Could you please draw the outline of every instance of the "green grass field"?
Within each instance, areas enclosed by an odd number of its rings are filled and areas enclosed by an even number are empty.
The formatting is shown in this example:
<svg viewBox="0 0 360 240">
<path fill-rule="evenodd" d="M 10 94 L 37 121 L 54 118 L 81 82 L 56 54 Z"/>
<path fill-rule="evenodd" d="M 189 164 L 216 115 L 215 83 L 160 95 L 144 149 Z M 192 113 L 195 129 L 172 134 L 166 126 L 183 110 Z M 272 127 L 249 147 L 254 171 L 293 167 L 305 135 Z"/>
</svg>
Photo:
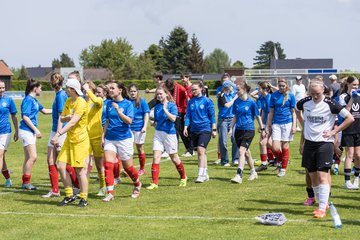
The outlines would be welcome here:
<svg viewBox="0 0 360 240">
<path fill-rule="evenodd" d="M 295 140 L 291 145 L 291 161 L 286 176 L 279 179 L 271 168 L 259 174 L 259 178 L 252 182 L 246 180 L 250 173 L 247 166 L 245 170 L 244 182 L 238 185 L 229 183 L 236 171 L 236 167 L 223 167 L 211 164 L 217 159 L 217 139 L 211 140 L 208 149 L 209 173 L 211 181 L 201 184 L 194 183 L 197 176 L 197 161 L 195 157 L 182 159 L 189 179 L 187 188 L 178 188 L 179 178 L 177 171 L 170 161 L 163 159 L 158 190 L 149 191 L 143 188 L 139 199 L 131 199 L 130 195 L 133 187 L 130 178 L 123 178 L 123 183 L 116 186 L 114 202 L 105 203 L 95 195 L 99 189 L 94 178 L 90 178 L 89 206 L 81 210 L 75 205 L 57 208 L 56 203 L 63 198 L 44 199 L 40 196 L 50 191 L 50 185 L 46 160 L 47 143 L 51 125 L 51 117 L 39 114 L 39 127 L 44 137 L 37 142 L 38 158 L 32 173 L 32 183 L 42 188 L 37 191 L 25 191 L 21 189 L 22 164 L 24 156 L 21 142 L 11 143 L 7 156 L 8 168 L 14 171 L 12 175 L 13 187 L 8 190 L 0 186 L 0 217 L 1 239 L 22 239 L 26 237 L 34 239 L 157 239 L 354 239 L 360 232 L 360 209 L 358 205 L 360 198 L 360 192 L 345 190 L 343 186 L 343 175 L 333 176 L 332 200 L 338 209 L 343 222 L 343 229 L 333 229 L 330 214 L 323 220 L 313 219 L 312 212 L 316 207 L 307 207 L 302 204 L 306 197 L 304 171 L 300 166 L 301 157 L 298 152 L 299 133 L 296 134 Z M 289 221 L 282 226 L 266 226 L 257 222 L 254 217 L 267 212 L 283 212 Z M 154 129 L 149 126 L 146 145 L 147 159 L 146 174 L 140 178 L 145 187 L 151 183 L 152 141 Z M 43 93 L 39 100 L 47 108 L 51 108 L 53 93 Z M 258 135 L 256 136 L 251 147 L 253 157 L 259 159 Z M 181 142 L 179 154 L 185 151 Z M 137 154 L 133 162 L 138 165 Z M 0 176 L 2 186 L 5 180 Z M 21 101 L 17 101 L 18 111 Z M 94 169 L 92 175 L 96 175 Z"/>
</svg>

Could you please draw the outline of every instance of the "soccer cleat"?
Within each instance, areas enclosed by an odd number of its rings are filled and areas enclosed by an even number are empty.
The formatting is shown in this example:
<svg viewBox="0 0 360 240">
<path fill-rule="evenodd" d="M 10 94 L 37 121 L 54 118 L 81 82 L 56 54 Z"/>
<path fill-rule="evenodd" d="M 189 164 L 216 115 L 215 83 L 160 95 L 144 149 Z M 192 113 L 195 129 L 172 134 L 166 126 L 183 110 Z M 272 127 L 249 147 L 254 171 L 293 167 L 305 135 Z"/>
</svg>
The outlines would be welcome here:
<svg viewBox="0 0 360 240">
<path fill-rule="evenodd" d="M 209 176 L 207 175 L 199 175 L 196 180 L 195 182 L 198 183 L 203 183 L 207 181 L 209 181 Z"/>
<path fill-rule="evenodd" d="M 263 164 L 262 164 L 254 170 L 257 172 L 259 172 L 267 170 L 268 166 Z"/>
<path fill-rule="evenodd" d="M 275 167 L 276 165 L 276 163 L 273 159 L 271 162 L 270 160 L 268 166 L 271 167 Z"/>
<path fill-rule="evenodd" d="M 110 193 L 108 193 L 105 198 L 102 199 L 103 202 L 109 202 L 113 200 L 114 200 L 114 196 Z"/>
<path fill-rule="evenodd" d="M 28 190 L 38 190 L 38 188 L 34 186 L 30 183 L 28 184 L 22 184 L 22 188 Z"/>
<path fill-rule="evenodd" d="M 187 152 L 181 155 L 183 157 L 192 157 L 193 155 L 189 152 Z"/>
<path fill-rule="evenodd" d="M 228 167 L 232 166 L 228 163 L 223 164 L 225 165 L 221 165 L 224 167 Z"/>
<path fill-rule="evenodd" d="M 179 187 L 186 187 L 187 183 L 187 177 L 184 178 L 186 179 L 181 179 L 180 182 Z"/>
<path fill-rule="evenodd" d="M 249 177 L 248 180 L 251 181 L 252 181 L 258 178 L 258 174 L 256 172 L 252 172 Z"/>
<path fill-rule="evenodd" d="M 238 174 L 236 174 L 234 178 L 231 179 L 231 182 L 234 183 L 238 183 L 238 184 L 242 183 L 242 177 Z"/>
<path fill-rule="evenodd" d="M 360 188 L 355 186 L 349 181 L 346 181 L 344 187 L 345 189 L 352 190 L 357 190 Z"/>
<path fill-rule="evenodd" d="M 141 176 L 145 174 L 145 170 L 144 169 L 140 169 L 138 172 L 138 175 Z"/>
<path fill-rule="evenodd" d="M 314 211 L 314 218 L 322 218 L 326 217 L 326 211 L 324 210 L 318 209 Z"/>
<path fill-rule="evenodd" d="M 279 177 L 284 177 L 286 175 L 286 171 L 281 169 L 277 175 Z"/>
<path fill-rule="evenodd" d="M 118 178 L 114 178 L 114 185 L 120 184 L 121 182 L 121 178 L 120 177 Z"/>
<path fill-rule="evenodd" d="M 75 201 L 76 200 L 76 196 L 73 195 L 69 197 L 65 197 L 62 201 L 57 204 L 57 206 L 65 206 Z"/>
<path fill-rule="evenodd" d="M 154 183 L 151 183 L 150 186 L 146 187 L 147 190 L 153 190 L 158 188 L 158 185 Z"/>
<path fill-rule="evenodd" d="M 236 160 L 233 162 L 233 166 L 238 166 L 239 162 L 240 161 Z"/>
<path fill-rule="evenodd" d="M 219 165 L 221 163 L 221 159 L 219 159 L 213 162 L 214 165 Z"/>
<path fill-rule="evenodd" d="M 6 179 L 4 187 L 6 188 L 10 188 L 12 185 L 12 181 L 9 177 L 8 179 Z"/>
<path fill-rule="evenodd" d="M 355 179 L 354 177 L 354 181 L 353 184 L 352 184 L 355 189 L 359 189 L 359 179 L 357 176 Z"/>
<path fill-rule="evenodd" d="M 82 198 L 81 197 L 79 204 L 78 202 L 78 207 L 86 207 L 88 204 L 87 200 L 86 200 Z"/>
<path fill-rule="evenodd" d="M 56 193 L 56 192 L 49 191 L 47 194 L 40 196 L 43 198 L 47 198 L 60 197 L 60 192 Z"/>
<path fill-rule="evenodd" d="M 107 192 L 107 191 L 106 187 L 101 187 L 103 188 L 100 188 L 98 193 L 95 195 L 100 196 L 105 196 Z"/>
<path fill-rule="evenodd" d="M 140 185 L 136 187 L 135 186 L 131 195 L 131 198 L 135 199 L 139 198 L 140 194 L 140 192 L 142 184 L 140 182 Z"/>
<path fill-rule="evenodd" d="M 310 206 L 316 203 L 316 201 L 314 197 L 310 198 L 310 197 L 306 199 L 304 203 L 305 206 Z"/>
</svg>

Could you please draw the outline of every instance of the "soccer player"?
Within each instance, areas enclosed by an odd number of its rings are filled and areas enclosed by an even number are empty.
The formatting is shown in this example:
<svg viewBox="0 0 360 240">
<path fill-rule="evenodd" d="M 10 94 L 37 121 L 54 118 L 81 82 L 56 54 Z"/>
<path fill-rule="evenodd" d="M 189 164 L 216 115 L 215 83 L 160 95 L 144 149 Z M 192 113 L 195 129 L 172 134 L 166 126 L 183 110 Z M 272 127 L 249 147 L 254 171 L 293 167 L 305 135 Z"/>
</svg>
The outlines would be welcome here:
<svg viewBox="0 0 360 240">
<path fill-rule="evenodd" d="M 145 143 L 147 126 L 149 121 L 149 116 L 150 110 L 146 101 L 144 98 L 140 97 L 138 87 L 134 84 L 129 85 L 129 91 L 130 101 L 132 102 L 134 109 L 134 117 L 131 125 L 130 126 L 132 132 L 134 136 L 134 142 L 135 142 L 139 158 L 140 168 L 138 172 L 140 176 L 145 174 L 146 152 L 145 154 L 144 143 Z"/>
<path fill-rule="evenodd" d="M 248 95 L 250 88 L 245 82 L 237 84 L 237 92 L 238 98 L 234 101 L 232 112 L 234 116 L 231 123 L 229 132 L 229 136 L 233 135 L 232 130 L 235 126 L 235 137 L 236 143 L 239 149 L 239 162 L 237 171 L 234 178 L 231 179 L 231 182 L 236 183 L 242 183 L 244 165 L 245 163 L 245 154 L 251 144 L 252 140 L 255 136 L 255 132 L 254 119 L 256 119 L 259 125 L 260 130 L 263 138 L 265 135 L 265 129 L 260 117 L 257 105 L 254 100 L 250 99 Z M 251 170 L 251 173 L 248 179 L 249 181 L 255 180 L 258 176 L 255 170 L 254 166 L 254 162 L 251 157 L 248 160 L 248 164 Z"/>
<path fill-rule="evenodd" d="M 209 180 L 206 151 L 207 146 L 210 141 L 211 137 L 216 137 L 216 121 L 214 105 L 211 99 L 206 97 L 202 96 L 203 87 L 201 83 L 197 82 L 192 84 L 191 89 L 193 97 L 188 103 L 185 120 L 184 135 L 189 137 L 189 132 L 188 127 L 190 126 L 191 137 L 194 145 L 197 149 L 198 161 L 198 176 L 196 180 L 197 183 L 202 183 Z"/>
<path fill-rule="evenodd" d="M 300 151 L 302 154 L 302 167 L 306 168 L 311 179 L 312 186 L 316 199 L 318 199 L 319 205 L 318 209 L 313 212 L 315 218 L 324 218 L 326 215 L 326 207 L 328 203 L 330 188 L 329 171 L 331 168 L 333 152 L 334 152 L 334 135 L 348 127 L 354 120 L 353 116 L 344 108 L 335 102 L 330 98 L 324 96 L 324 82 L 318 79 L 314 79 L 310 81 L 309 92 L 309 96 L 299 101 L 296 105 L 297 110 L 302 111 L 304 120 L 303 125 L 303 136 L 300 143 Z M 337 114 L 343 117 L 344 121 L 338 126 L 334 128 L 335 119 Z"/>
<path fill-rule="evenodd" d="M 141 184 L 137 171 L 133 165 L 133 136 L 130 127 L 134 117 L 134 109 L 132 103 L 127 99 L 129 99 L 126 87 L 121 83 L 115 83 L 110 84 L 109 94 L 112 100 L 107 103 L 106 110 L 106 121 L 102 138 L 105 154 L 105 161 L 104 165 L 105 169 L 106 183 L 108 193 L 103 200 L 104 202 L 108 202 L 114 199 L 114 173 L 113 171 L 114 165 L 117 161 L 117 154 L 122 162 L 123 167 L 128 176 L 133 180 L 134 188 L 131 197 L 136 198 L 140 197 Z"/>
<path fill-rule="evenodd" d="M 273 142 L 272 141 L 273 152 L 277 159 L 278 163 L 278 172 L 277 176 L 281 177 L 285 176 L 288 164 L 289 158 L 289 143 L 293 140 L 293 136 L 296 132 L 296 114 L 294 109 L 295 107 L 295 99 L 294 94 L 290 92 L 288 84 L 285 79 L 279 79 L 278 84 L 279 90 L 275 92 L 271 95 L 270 102 L 270 110 L 267 121 L 266 126 L 266 133 L 271 134 Z"/>
<path fill-rule="evenodd" d="M 60 118 L 63 108 L 68 97 L 66 93 L 62 88 L 63 83 L 64 79 L 61 74 L 57 73 L 53 73 L 50 78 L 50 84 L 55 92 L 55 98 L 52 107 L 52 127 L 49 138 L 48 143 L 47 160 L 49 172 L 50 181 L 51 185 L 51 190 L 46 194 L 41 196 L 44 198 L 59 197 L 60 193 L 58 181 L 58 171 L 56 163 L 57 156 L 61 149 L 64 143 L 67 134 L 63 134 L 60 138 L 59 136 L 59 141 L 57 147 L 51 144 L 51 140 L 54 136 L 59 129 L 60 131 L 63 126 L 60 120 Z"/>
<path fill-rule="evenodd" d="M 82 98 L 83 94 L 81 90 L 81 86 L 79 81 L 75 79 L 67 79 L 66 84 L 66 92 L 69 97 L 66 101 L 60 119 L 62 123 L 67 123 L 62 129 L 57 131 L 51 142 L 56 148 L 59 143 L 59 139 L 63 134 L 67 133 L 67 135 L 63 147 L 62 147 L 58 156 L 58 167 L 65 190 L 65 197 L 62 201 L 58 203 L 58 206 L 65 206 L 75 201 L 76 197 L 73 191 L 70 175 L 67 172 L 67 165 L 68 165 L 74 168 L 78 177 L 80 186 L 80 201 L 78 204 L 79 207 L 86 207 L 88 204 L 87 200 L 88 190 L 87 167 L 89 163 L 89 151 L 90 147 L 89 136 L 87 131 L 88 115 L 87 102 Z"/>
<path fill-rule="evenodd" d="M 153 140 L 153 161 L 151 171 L 152 169 L 152 178 L 153 182 L 146 188 L 149 190 L 157 189 L 160 170 L 160 163 L 161 155 L 164 150 L 169 154 L 171 160 L 176 167 L 181 179 L 179 187 L 185 187 L 187 183 L 187 178 L 183 164 L 178 155 L 178 141 L 176 135 L 175 123 L 177 116 L 178 112 L 176 104 L 174 103 L 171 95 L 169 91 L 163 87 L 159 87 L 156 91 L 157 98 L 159 101 L 154 110 L 155 132 Z"/>
<path fill-rule="evenodd" d="M 16 116 L 17 110 L 14 102 L 11 97 L 5 96 L 5 91 L 6 91 L 4 82 L 0 80 L 0 126 L 1 124 L 0 133 L 0 168 L 5 179 L 5 183 L 4 187 L 9 188 L 13 185 L 10 176 L 9 169 L 8 171 L 7 166 L 5 159 L 5 154 L 8 148 L 10 142 L 11 136 L 11 127 L 9 119 L 10 114 L 13 123 L 15 132 L 13 138 L 15 142 L 18 140 L 18 134 L 19 130 L 18 125 L 18 120 Z"/>
<path fill-rule="evenodd" d="M 41 92 L 41 84 L 36 80 L 31 79 L 27 81 L 25 95 L 26 95 L 21 104 L 21 113 L 22 119 L 20 123 L 19 137 L 23 144 L 25 157 L 23 166 L 22 187 L 23 189 L 32 190 L 37 190 L 37 187 L 31 184 L 31 172 L 37 158 L 36 141 L 37 138 L 41 138 L 42 134 L 38 128 L 38 113 L 39 111 L 45 114 L 51 114 L 53 110 L 49 109 L 45 109 L 39 102 L 36 97 L 40 96 Z"/>
</svg>

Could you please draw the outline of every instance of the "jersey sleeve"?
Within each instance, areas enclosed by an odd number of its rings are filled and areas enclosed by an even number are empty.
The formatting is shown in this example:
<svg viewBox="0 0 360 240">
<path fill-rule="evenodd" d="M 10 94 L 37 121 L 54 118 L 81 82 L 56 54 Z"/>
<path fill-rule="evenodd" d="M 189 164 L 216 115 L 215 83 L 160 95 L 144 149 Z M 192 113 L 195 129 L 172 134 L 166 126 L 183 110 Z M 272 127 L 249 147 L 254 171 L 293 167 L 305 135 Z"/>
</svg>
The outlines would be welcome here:
<svg viewBox="0 0 360 240">
<path fill-rule="evenodd" d="M 296 102 L 295 97 L 293 93 L 289 93 L 290 107 L 291 109 L 295 108 Z"/>
<path fill-rule="evenodd" d="M 346 107 L 342 106 L 338 103 L 333 100 L 333 99 L 327 97 L 323 100 L 329 105 L 331 113 L 334 114 L 338 114 L 343 117 L 345 117 L 347 114 L 344 116 L 342 116 L 341 112 L 344 112 L 341 110 L 345 109 L 348 112 L 345 108 Z"/>
<path fill-rule="evenodd" d="M 173 115 L 178 116 L 178 110 L 176 104 L 171 104 L 170 106 L 170 110 L 168 106 L 168 108 L 169 112 Z"/>
<path fill-rule="evenodd" d="M 132 119 L 134 118 L 134 108 L 133 104 L 129 101 L 128 106 L 127 104 L 126 110 L 124 114 Z"/>
<path fill-rule="evenodd" d="M 143 98 L 141 98 L 140 101 L 141 106 L 143 114 L 144 113 L 145 115 L 145 113 L 149 113 L 150 111 L 150 109 L 145 99 Z"/>
<path fill-rule="evenodd" d="M 9 108 L 10 114 L 15 115 L 17 113 L 17 109 L 15 104 L 13 100 L 13 99 L 10 98 L 10 103 Z"/>
<path fill-rule="evenodd" d="M 82 116 L 87 112 L 87 104 L 85 100 L 81 101 L 78 101 L 78 102 L 75 107 L 74 110 L 74 114 L 75 114 L 81 117 Z"/>
<path fill-rule="evenodd" d="M 21 112 L 22 116 L 26 116 L 29 117 L 31 114 L 32 105 L 33 105 L 31 101 L 28 100 L 28 98 L 25 98 L 23 103 L 21 107 Z"/>
<path fill-rule="evenodd" d="M 64 99 L 61 95 L 57 95 L 56 98 L 56 105 L 58 106 L 56 106 L 58 110 L 59 113 L 62 113 L 66 100 L 64 100 Z"/>
<path fill-rule="evenodd" d="M 219 102 L 220 106 L 224 106 L 227 102 L 225 98 L 225 94 L 223 93 L 222 92 L 218 99 L 218 104 Z"/>
<path fill-rule="evenodd" d="M 186 113 L 184 122 L 184 126 L 188 126 L 190 125 L 191 113 L 191 108 L 189 106 L 191 105 L 192 101 L 191 99 L 188 103 L 188 105 L 186 109 Z"/>
<path fill-rule="evenodd" d="M 212 124 L 215 124 L 216 122 L 216 118 L 214 105 L 211 99 L 208 99 L 208 115 L 210 120 Z"/>
</svg>

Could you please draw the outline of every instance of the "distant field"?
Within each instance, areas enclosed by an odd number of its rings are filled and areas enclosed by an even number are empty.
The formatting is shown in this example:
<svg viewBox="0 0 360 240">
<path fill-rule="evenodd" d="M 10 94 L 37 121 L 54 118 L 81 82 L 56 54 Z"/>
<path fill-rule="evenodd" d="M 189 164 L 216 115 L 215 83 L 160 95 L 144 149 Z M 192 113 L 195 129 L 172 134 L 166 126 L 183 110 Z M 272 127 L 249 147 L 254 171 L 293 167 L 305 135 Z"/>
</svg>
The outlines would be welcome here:
<svg viewBox="0 0 360 240">
<path fill-rule="evenodd" d="M 208 149 L 209 173 L 211 180 L 203 184 L 194 183 L 197 173 L 197 161 L 196 157 L 182 158 L 189 180 L 187 188 L 178 188 L 179 180 L 177 171 L 170 161 L 163 159 L 158 190 L 150 191 L 143 188 L 139 199 L 131 199 L 132 184 L 128 178 L 123 178 L 123 183 L 116 186 L 114 202 L 104 203 L 96 195 L 98 188 L 94 178 L 90 178 L 89 206 L 83 210 L 75 206 L 57 207 L 56 203 L 61 199 L 43 199 L 39 196 L 48 192 L 50 188 L 46 159 L 47 143 L 51 125 L 51 117 L 39 114 L 40 129 L 44 137 L 37 142 L 38 158 L 32 173 L 32 183 L 42 188 L 37 191 L 23 191 L 21 187 L 22 165 L 24 156 L 21 142 L 11 143 L 7 156 L 8 167 L 12 170 L 13 187 L 9 190 L 0 186 L 0 213 L 1 239 L 22 239 L 26 237 L 30 239 L 182 239 L 348 239 L 355 239 L 360 231 L 360 210 L 359 205 L 360 191 L 348 191 L 343 188 L 343 175 L 333 176 L 332 200 L 338 209 L 344 224 L 342 229 L 333 229 L 330 214 L 323 220 L 313 220 L 312 215 L 313 207 L 306 207 L 302 204 L 306 197 L 304 178 L 304 171 L 300 166 L 301 157 L 298 152 L 299 132 L 295 135 L 295 140 L 291 145 L 291 161 L 286 176 L 279 179 L 271 169 L 259 174 L 259 178 L 252 182 L 246 180 L 250 173 L 246 166 L 243 184 L 238 185 L 229 183 L 236 171 L 236 167 L 223 167 L 211 164 L 217 159 L 217 139 L 211 140 Z M 253 218 L 267 212 L 283 212 L 289 220 L 283 227 L 264 226 Z M 154 132 L 153 128 L 149 126 L 146 147 L 147 158 L 146 175 L 140 177 L 144 187 L 151 183 L 152 137 Z M 39 100 L 45 107 L 50 108 L 53 100 L 53 93 L 44 92 Z M 251 147 L 253 157 L 259 160 L 258 136 L 256 136 Z M 20 121 L 20 101 L 17 99 L 18 115 Z M 180 143 L 180 155 L 185 151 L 181 142 Z M 0 182 L 3 186 L 4 179 L 0 176 Z M 146 94 L 146 98 L 150 99 L 153 95 Z M 138 165 L 136 153 L 134 161 Z"/>
</svg>

